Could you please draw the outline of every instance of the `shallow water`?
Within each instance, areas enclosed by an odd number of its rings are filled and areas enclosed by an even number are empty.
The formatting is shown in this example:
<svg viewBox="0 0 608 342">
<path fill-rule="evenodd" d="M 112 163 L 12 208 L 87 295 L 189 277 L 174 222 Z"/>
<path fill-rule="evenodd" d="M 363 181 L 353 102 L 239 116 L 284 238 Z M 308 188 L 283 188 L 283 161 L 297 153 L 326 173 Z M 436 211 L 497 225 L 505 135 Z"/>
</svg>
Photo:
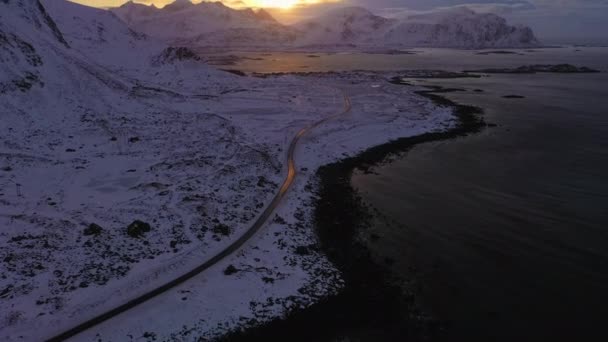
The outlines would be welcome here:
<svg viewBox="0 0 608 342">
<path fill-rule="evenodd" d="M 432 84 L 466 89 L 447 96 L 453 100 L 483 107 L 486 121 L 499 125 L 479 134 L 454 140 L 422 144 L 388 164 L 375 167 L 372 173 L 355 173 L 351 182 L 362 194 L 365 201 L 380 211 L 381 217 L 364 235 L 378 236 L 371 245 L 378 258 L 389 260 L 394 271 L 416 289 L 421 306 L 446 323 L 447 335 L 455 339 L 528 340 L 533 338 L 608 337 L 603 325 L 608 310 L 608 73 L 596 74 L 575 74 L 497 75 L 476 79 L 413 81 L 419 84 Z M 291 71 L 438 69 L 454 71 L 492 67 L 513 67 L 535 63 L 569 63 L 608 70 L 608 48 L 562 48 L 519 52 L 525 55 L 478 55 L 471 51 L 426 49 L 415 55 L 373 55 L 339 54 L 310 58 L 305 54 L 272 54 L 275 60 L 247 61 L 234 67 L 246 71 L 266 72 Z M 504 95 L 522 95 L 524 99 L 504 99 Z"/>
</svg>

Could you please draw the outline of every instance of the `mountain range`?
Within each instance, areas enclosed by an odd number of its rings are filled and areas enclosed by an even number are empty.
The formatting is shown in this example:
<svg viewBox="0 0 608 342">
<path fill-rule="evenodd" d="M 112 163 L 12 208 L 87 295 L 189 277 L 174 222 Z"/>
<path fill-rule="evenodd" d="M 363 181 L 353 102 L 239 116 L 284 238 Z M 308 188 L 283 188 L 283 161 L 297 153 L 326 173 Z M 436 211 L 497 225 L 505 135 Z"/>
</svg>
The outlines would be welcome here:
<svg viewBox="0 0 608 342">
<path fill-rule="evenodd" d="M 194 4 L 187 0 L 179 0 L 161 9 L 131 2 L 111 10 L 134 30 L 173 43 L 203 47 L 248 48 L 303 48 L 308 47 L 336 49 L 342 46 L 368 48 L 446 47 L 455 48 L 498 48 L 539 46 L 539 42 L 529 27 L 509 25 L 503 17 L 489 13 L 479 14 L 465 7 L 414 15 L 398 19 L 379 16 L 362 7 L 346 7 L 334 9 L 321 16 L 291 25 L 282 25 L 265 10 L 233 9 L 219 2 L 205 2 Z"/>
</svg>

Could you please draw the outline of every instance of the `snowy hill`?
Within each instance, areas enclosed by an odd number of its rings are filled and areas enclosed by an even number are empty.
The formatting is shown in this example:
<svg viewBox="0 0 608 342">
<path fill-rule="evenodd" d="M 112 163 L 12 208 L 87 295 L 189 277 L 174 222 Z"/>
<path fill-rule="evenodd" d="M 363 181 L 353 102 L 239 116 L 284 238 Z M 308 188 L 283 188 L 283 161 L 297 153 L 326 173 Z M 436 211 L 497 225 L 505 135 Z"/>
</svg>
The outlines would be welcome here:
<svg viewBox="0 0 608 342">
<path fill-rule="evenodd" d="M 440 11 L 397 19 L 390 19 L 378 16 L 361 7 L 348 7 L 335 9 L 319 17 L 289 26 L 279 24 L 266 11 L 235 10 L 218 3 L 201 3 L 196 5 L 187 0 L 182 0 L 160 9 L 130 2 L 113 11 L 135 30 L 156 37 L 182 45 L 203 46 L 207 47 L 294 48 L 310 47 L 335 49 L 341 46 L 368 48 L 437 47 L 474 48 L 503 47 L 527 47 L 539 45 L 530 28 L 510 26 L 505 19 L 493 14 L 479 14 L 467 8 Z"/>
<path fill-rule="evenodd" d="M 145 67 L 149 61 L 149 56 L 158 53 L 164 48 L 164 44 L 132 30 L 110 11 L 102 10 L 63 1 L 51 0 L 41 0 L 48 13 L 55 21 L 74 50 L 86 55 L 87 59 L 102 65 L 113 67 L 119 66 L 126 67 Z"/>
</svg>

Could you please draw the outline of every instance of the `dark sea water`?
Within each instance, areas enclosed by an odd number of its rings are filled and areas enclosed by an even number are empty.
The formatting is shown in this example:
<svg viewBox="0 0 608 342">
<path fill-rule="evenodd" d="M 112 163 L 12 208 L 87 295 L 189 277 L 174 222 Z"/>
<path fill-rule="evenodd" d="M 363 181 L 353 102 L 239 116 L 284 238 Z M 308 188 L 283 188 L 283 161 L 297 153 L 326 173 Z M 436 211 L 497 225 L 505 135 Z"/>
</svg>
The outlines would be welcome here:
<svg viewBox="0 0 608 342">
<path fill-rule="evenodd" d="M 525 337 L 608 336 L 604 324 L 608 314 L 608 80 L 605 76 L 536 75 L 532 76 L 502 76 L 480 81 L 433 82 L 461 87 L 486 89 L 484 94 L 456 93 L 448 96 L 460 102 L 478 105 L 486 110 L 485 119 L 500 126 L 470 137 L 418 146 L 392 163 L 375 168 L 375 174 L 355 174 L 351 182 L 363 193 L 365 201 L 379 209 L 389 220 L 380 220 L 372 229 L 381 239 L 373 247 L 378 255 L 396 260 L 394 270 L 406 278 L 414 279 L 424 305 L 438 317 L 450 323 L 449 328 L 457 336 L 512 340 Z M 524 95 L 526 99 L 502 99 L 507 94 Z"/>
<path fill-rule="evenodd" d="M 445 96 L 460 103 L 475 105 L 485 109 L 485 121 L 499 125 L 478 134 L 452 140 L 422 144 L 389 163 L 372 168 L 372 173 L 355 172 L 351 182 L 365 201 L 381 213 L 373 226 L 362 234 L 380 236 L 369 245 L 379 260 L 391 260 L 392 269 L 414 292 L 424 310 L 443 322 L 452 340 L 523 341 L 565 340 L 606 340 L 608 312 L 608 73 L 582 74 L 495 75 L 478 79 L 432 80 L 412 80 L 416 84 L 438 85 L 465 89 Z M 517 52 L 524 55 L 476 55 L 473 51 L 421 50 L 417 55 L 325 55 L 312 59 L 302 54 L 278 54 L 274 60 L 248 61 L 234 67 L 249 71 L 315 71 L 361 69 L 432 69 L 455 70 L 492 67 L 513 67 L 534 63 L 570 63 L 608 70 L 608 48 L 564 48 Z M 504 95 L 522 95 L 524 99 L 505 99 Z"/>
</svg>

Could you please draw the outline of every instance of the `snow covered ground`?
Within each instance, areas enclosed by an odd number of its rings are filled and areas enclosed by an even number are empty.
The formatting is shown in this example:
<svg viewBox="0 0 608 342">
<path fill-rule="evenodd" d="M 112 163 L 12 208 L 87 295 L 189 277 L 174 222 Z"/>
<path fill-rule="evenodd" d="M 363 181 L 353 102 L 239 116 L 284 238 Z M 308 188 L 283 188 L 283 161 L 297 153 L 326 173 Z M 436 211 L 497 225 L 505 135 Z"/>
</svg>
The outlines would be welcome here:
<svg viewBox="0 0 608 342">
<path fill-rule="evenodd" d="M 413 94 L 412 89 L 387 83 L 383 75 L 361 73 L 293 76 L 264 79 L 242 77 L 213 69 L 182 50 L 168 49 L 160 43 L 129 30 L 111 13 L 60 1 L 12 0 L 0 3 L 0 221 L 0 341 L 36 341 L 47 338 L 181 275 L 227 246 L 251 225 L 277 191 L 286 173 L 285 161 L 288 145 L 298 130 L 344 109 L 343 93 L 352 98 L 353 111 L 317 128 L 299 144 L 296 160 L 300 173 L 290 193 L 268 226 L 240 251 L 193 280 L 77 337 L 76 340 L 124 341 L 131 339 L 192 340 L 199 336 L 212 337 L 234 327 L 264 321 L 338 290 L 342 286 L 339 274 L 318 250 L 309 212 L 317 167 L 393 139 L 441 129 L 453 124 L 451 112 Z"/>
</svg>

